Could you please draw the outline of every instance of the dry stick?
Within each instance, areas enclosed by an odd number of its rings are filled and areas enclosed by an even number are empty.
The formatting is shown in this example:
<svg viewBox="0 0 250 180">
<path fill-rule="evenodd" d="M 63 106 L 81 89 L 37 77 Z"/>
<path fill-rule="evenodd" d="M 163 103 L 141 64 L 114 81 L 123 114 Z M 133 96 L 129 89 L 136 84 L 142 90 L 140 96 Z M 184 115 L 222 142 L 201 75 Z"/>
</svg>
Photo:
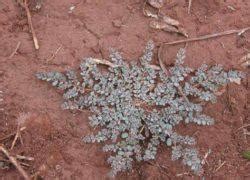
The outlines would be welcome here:
<svg viewBox="0 0 250 180">
<path fill-rule="evenodd" d="M 211 149 L 210 148 L 204 156 L 203 161 L 202 159 L 201 164 L 205 164 L 206 161 L 208 163 L 206 159 L 207 159 L 208 155 L 211 153 Z"/>
<path fill-rule="evenodd" d="M 13 132 L 15 133 L 12 133 L 0 139 L 0 142 L 5 140 L 11 137 L 16 135 L 17 132 Z M 27 128 L 25 127 L 21 127 L 20 130 L 21 132 L 25 130 Z"/>
<path fill-rule="evenodd" d="M 61 44 L 56 50 L 51 56 L 51 57 L 47 59 L 47 62 L 51 61 L 56 57 L 57 53 L 61 50 L 62 46 Z"/>
<path fill-rule="evenodd" d="M 190 14 L 190 12 L 192 4 L 192 0 L 189 0 L 188 7 L 188 14 Z"/>
<path fill-rule="evenodd" d="M 224 162 L 219 165 L 214 172 L 216 172 L 222 167 L 223 167 L 226 162 L 225 160 Z"/>
<path fill-rule="evenodd" d="M 246 144 L 247 142 L 247 136 L 246 135 L 247 129 L 243 128 L 242 127 L 243 134 L 243 138 L 245 139 L 243 139 Z M 240 119 L 243 125 L 244 125 L 244 121 L 242 117 L 240 117 Z"/>
<path fill-rule="evenodd" d="M 230 30 L 222 32 L 211 34 L 206 35 L 198 37 L 186 39 L 176 41 L 165 43 L 162 44 L 167 45 L 171 45 L 184 43 L 198 41 L 205 40 L 207 39 L 219 37 L 232 34 L 236 34 L 241 35 L 245 32 L 249 30 L 250 30 L 250 27 L 246 27 L 246 28 L 235 30 Z"/>
<path fill-rule="evenodd" d="M 250 126 L 250 124 L 245 124 L 247 125 L 244 125 L 240 127 L 236 130 L 236 132 L 242 129 Z"/>
<path fill-rule="evenodd" d="M 31 178 L 29 176 L 20 165 L 16 160 L 15 158 L 11 156 L 7 150 L 2 146 L 0 146 L 0 151 L 1 151 L 7 156 L 10 161 L 16 168 L 19 172 L 24 178 L 26 180 L 31 180 Z"/>
<path fill-rule="evenodd" d="M 0 163 L 1 161 L 6 163 L 11 164 L 10 160 L 2 159 L 0 159 Z M 26 163 L 22 162 L 20 162 L 20 165 L 28 167 L 30 167 L 30 165 Z"/>
<path fill-rule="evenodd" d="M 10 60 L 17 52 L 21 44 L 21 42 L 19 41 L 16 46 L 16 47 L 9 57 Z"/>
<path fill-rule="evenodd" d="M 19 123 L 17 129 L 16 134 L 13 141 L 12 142 L 11 149 L 10 147 L 11 151 L 14 147 L 18 138 L 19 136 L 20 138 L 20 131 L 19 130 L 20 126 Z"/>
<path fill-rule="evenodd" d="M 185 173 L 176 174 L 176 177 L 184 176 L 185 175 L 189 175 L 189 173 L 187 172 L 183 172 Z"/>
<path fill-rule="evenodd" d="M 13 141 L 11 147 L 11 151 L 13 149 L 15 145 L 18 138 L 20 139 L 21 144 L 23 144 L 22 138 L 21 135 L 20 126 L 18 123 L 18 125 L 15 137 Z"/>
<path fill-rule="evenodd" d="M 39 46 L 37 37 L 35 32 L 34 29 L 31 17 L 31 15 L 28 5 L 27 0 L 18 0 L 18 3 L 25 9 L 28 21 L 29 27 L 30 27 L 30 31 L 31 31 L 34 44 L 35 48 L 35 49 L 39 49 Z M 23 2 L 20 2 L 21 1 Z"/>
<path fill-rule="evenodd" d="M 101 59 L 91 58 L 91 60 L 98 64 L 101 64 L 109 66 L 113 68 L 116 67 L 118 67 L 118 65 L 116 65 L 108 61 L 109 60 Z"/>
<path fill-rule="evenodd" d="M 240 130 L 243 129 L 244 130 L 245 128 L 250 126 L 250 124 L 246 124 L 242 126 L 235 130 L 237 131 L 233 132 L 236 133 Z M 244 132 L 242 133 L 246 133 L 246 131 L 242 131 Z"/>
<path fill-rule="evenodd" d="M 118 65 L 116 65 L 107 60 L 104 59 L 90 58 L 90 60 L 98 64 L 100 64 L 108 66 L 113 68 L 118 67 L 120 66 Z M 160 70 L 161 68 L 159 66 L 155 65 L 147 65 L 150 67 L 155 70 Z"/>
</svg>

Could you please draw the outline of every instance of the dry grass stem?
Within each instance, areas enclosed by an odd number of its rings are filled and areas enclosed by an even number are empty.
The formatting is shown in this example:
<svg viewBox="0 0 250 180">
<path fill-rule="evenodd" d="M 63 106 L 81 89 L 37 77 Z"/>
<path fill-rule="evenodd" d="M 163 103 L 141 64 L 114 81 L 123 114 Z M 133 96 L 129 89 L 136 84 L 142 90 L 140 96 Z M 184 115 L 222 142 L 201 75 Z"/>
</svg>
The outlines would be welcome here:
<svg viewBox="0 0 250 180">
<path fill-rule="evenodd" d="M 14 157 L 10 155 L 8 151 L 4 147 L 0 145 L 0 151 L 1 151 L 3 152 L 5 156 L 7 156 L 11 163 L 15 166 L 19 173 L 23 176 L 25 180 L 31 180 L 31 178 L 29 176 L 24 170 Z"/>
</svg>

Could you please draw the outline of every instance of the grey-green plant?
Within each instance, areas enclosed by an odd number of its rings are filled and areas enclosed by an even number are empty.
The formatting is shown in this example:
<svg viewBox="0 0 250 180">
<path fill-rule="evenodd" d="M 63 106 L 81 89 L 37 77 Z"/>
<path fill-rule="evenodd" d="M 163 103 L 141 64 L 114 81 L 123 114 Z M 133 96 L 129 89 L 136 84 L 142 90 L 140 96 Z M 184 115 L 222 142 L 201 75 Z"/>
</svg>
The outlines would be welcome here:
<svg viewBox="0 0 250 180">
<path fill-rule="evenodd" d="M 195 70 L 191 68 L 184 66 L 185 49 L 179 49 L 174 66 L 168 68 L 168 74 L 164 71 L 151 64 L 153 57 L 154 44 L 150 40 L 138 62 L 133 61 L 129 63 L 123 59 L 120 53 L 111 49 L 110 60 L 112 65 L 105 68 L 93 58 L 85 58 L 80 65 L 80 72 L 69 70 L 63 73 L 54 71 L 50 72 L 41 72 L 36 74 L 37 78 L 48 82 L 60 89 L 64 91 L 63 96 L 64 102 L 62 105 L 63 109 L 75 109 L 79 110 L 88 109 L 93 113 L 89 118 L 89 125 L 94 128 L 98 127 L 98 132 L 83 137 L 83 141 L 89 143 L 103 143 L 103 152 L 109 152 L 110 155 L 107 161 L 111 166 L 111 175 L 115 176 L 117 173 L 131 169 L 134 161 L 149 161 L 155 159 L 160 145 L 166 146 L 170 148 L 172 152 L 171 160 L 181 160 L 183 164 L 189 166 L 194 173 L 201 174 L 202 170 L 202 165 L 200 157 L 195 147 L 195 139 L 191 136 L 179 134 L 176 129 L 177 125 L 182 124 L 194 124 L 206 126 L 214 124 L 214 119 L 203 113 L 203 108 L 204 102 L 216 103 L 216 93 L 220 87 L 225 85 L 233 81 L 238 81 L 244 77 L 243 73 L 234 70 L 226 71 L 219 65 L 210 66 L 204 65 Z"/>
</svg>

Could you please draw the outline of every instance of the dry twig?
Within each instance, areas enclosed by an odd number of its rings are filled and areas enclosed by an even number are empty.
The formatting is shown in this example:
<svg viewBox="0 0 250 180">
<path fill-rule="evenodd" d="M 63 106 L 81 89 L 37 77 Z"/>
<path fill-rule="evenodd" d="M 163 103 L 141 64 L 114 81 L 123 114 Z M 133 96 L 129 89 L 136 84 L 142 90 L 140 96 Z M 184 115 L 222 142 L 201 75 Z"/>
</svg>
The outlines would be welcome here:
<svg viewBox="0 0 250 180">
<path fill-rule="evenodd" d="M 21 138 L 21 133 L 20 128 L 21 130 L 19 122 L 18 124 L 16 134 L 11 146 L 11 151 L 13 149 L 15 145 L 18 138 L 19 138 L 19 139 L 21 143 L 22 144 L 23 144 L 22 137 Z"/>
<path fill-rule="evenodd" d="M 224 162 L 223 162 L 216 168 L 214 172 L 216 172 L 221 168 L 223 167 L 226 162 L 225 160 Z"/>
<path fill-rule="evenodd" d="M 117 67 L 118 67 L 118 66 L 114 64 L 107 60 L 103 59 L 91 58 L 91 60 L 98 64 L 106 65 L 112 67 L 112 68 Z"/>
<path fill-rule="evenodd" d="M 205 164 L 205 162 L 208 163 L 206 159 L 207 159 L 208 155 L 211 153 L 211 149 L 209 149 L 206 154 L 205 154 L 203 159 L 201 163 L 201 164 Z"/>
<path fill-rule="evenodd" d="M 38 50 L 39 49 L 39 45 L 38 41 L 33 25 L 31 17 L 31 15 L 28 5 L 27 0 L 19 0 L 17 1 L 20 5 L 20 6 L 24 8 L 25 9 L 28 21 L 28 22 L 32 36 L 35 48 L 36 49 Z"/>
<path fill-rule="evenodd" d="M 62 47 L 62 45 L 60 45 L 56 50 L 47 60 L 47 62 L 52 61 L 56 56 L 61 49 Z"/>
<path fill-rule="evenodd" d="M 17 52 L 21 44 L 21 42 L 19 41 L 16 46 L 16 47 L 9 57 L 10 60 Z"/>
<path fill-rule="evenodd" d="M 247 125 L 244 125 L 238 128 L 236 131 L 237 132 L 240 130 L 250 126 L 250 124 L 245 124 Z"/>
<path fill-rule="evenodd" d="M 98 64 L 100 64 L 108 66 L 114 68 L 119 66 L 117 65 L 116 65 L 107 60 L 103 59 L 91 58 L 92 61 Z M 150 65 L 148 66 L 155 70 L 160 70 L 161 68 L 159 66 L 155 65 Z"/>
<path fill-rule="evenodd" d="M 15 132 L 10 134 L 9 134 L 6 136 L 0 139 L 0 142 L 12 137 L 13 136 L 15 136 L 17 132 Z M 25 127 L 21 127 L 20 130 L 21 133 L 23 131 L 27 128 Z"/>
<path fill-rule="evenodd" d="M 166 45 L 172 45 L 184 43 L 198 41 L 214 38 L 228 35 L 232 34 L 236 34 L 241 35 L 247 31 L 249 31 L 250 29 L 250 27 L 246 27 L 246 28 L 235 30 L 230 30 L 222 32 L 211 34 L 206 35 L 199 37 L 185 39 L 171 42 L 165 43 L 162 44 Z"/>
<path fill-rule="evenodd" d="M 183 172 L 185 173 L 176 174 L 176 177 L 180 177 L 185 175 L 189 175 L 189 173 L 187 172 Z"/>
<path fill-rule="evenodd" d="M 31 178 L 29 176 L 20 165 L 13 156 L 11 156 L 7 150 L 2 146 L 0 144 L 0 151 L 2 151 L 5 155 L 6 156 L 7 156 L 11 163 L 15 166 L 19 173 L 23 176 L 25 180 L 31 180 Z"/>
<path fill-rule="evenodd" d="M 192 0 L 189 0 L 188 5 L 188 14 L 190 14 L 192 4 Z"/>
</svg>

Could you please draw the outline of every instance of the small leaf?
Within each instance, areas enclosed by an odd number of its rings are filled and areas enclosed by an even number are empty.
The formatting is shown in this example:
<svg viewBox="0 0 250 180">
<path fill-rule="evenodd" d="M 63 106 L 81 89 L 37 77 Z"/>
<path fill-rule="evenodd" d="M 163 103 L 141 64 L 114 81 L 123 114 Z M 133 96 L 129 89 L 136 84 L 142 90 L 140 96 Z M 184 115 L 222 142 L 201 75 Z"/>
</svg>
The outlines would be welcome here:
<svg viewBox="0 0 250 180">
<path fill-rule="evenodd" d="M 126 139 L 128 137 L 128 133 L 122 133 L 121 137 L 124 139 Z"/>
<path fill-rule="evenodd" d="M 247 159 L 250 160 L 250 151 L 246 151 L 242 153 L 242 156 Z"/>
</svg>

